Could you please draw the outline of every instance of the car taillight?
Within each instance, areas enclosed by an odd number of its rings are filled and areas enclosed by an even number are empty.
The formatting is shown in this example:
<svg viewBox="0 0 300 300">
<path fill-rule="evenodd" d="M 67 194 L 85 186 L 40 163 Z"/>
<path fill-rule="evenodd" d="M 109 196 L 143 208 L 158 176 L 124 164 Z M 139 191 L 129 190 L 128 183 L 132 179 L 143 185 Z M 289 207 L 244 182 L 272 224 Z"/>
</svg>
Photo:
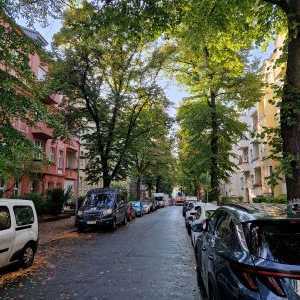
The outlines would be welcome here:
<svg viewBox="0 0 300 300">
<path fill-rule="evenodd" d="M 271 271 L 266 269 L 248 266 L 237 263 L 231 263 L 232 269 L 236 275 L 245 286 L 249 289 L 254 291 L 258 291 L 257 279 L 273 292 L 275 294 L 281 297 L 286 297 L 286 293 L 282 287 L 280 279 L 288 278 L 293 279 L 300 279 L 300 274 L 295 274 L 286 272 L 278 271 Z"/>
</svg>

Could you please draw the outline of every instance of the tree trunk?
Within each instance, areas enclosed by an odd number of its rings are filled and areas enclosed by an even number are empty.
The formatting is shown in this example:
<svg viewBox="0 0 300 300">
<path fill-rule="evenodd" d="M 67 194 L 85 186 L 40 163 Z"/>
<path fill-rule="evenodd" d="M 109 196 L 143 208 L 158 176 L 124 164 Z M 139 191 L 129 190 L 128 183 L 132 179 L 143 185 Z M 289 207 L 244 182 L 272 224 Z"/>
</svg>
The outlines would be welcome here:
<svg viewBox="0 0 300 300">
<path fill-rule="evenodd" d="M 148 184 L 147 187 L 148 185 L 148 191 L 149 197 L 151 200 L 152 194 L 152 184 Z"/>
<path fill-rule="evenodd" d="M 156 193 L 159 193 L 160 192 L 160 188 L 161 178 L 159 175 L 156 179 Z"/>
<path fill-rule="evenodd" d="M 109 176 L 108 170 L 104 169 L 103 172 L 103 188 L 109 188 L 111 183 L 111 176 Z"/>
<path fill-rule="evenodd" d="M 280 116 L 282 143 L 283 148 L 282 149 L 284 158 L 289 160 L 288 165 L 291 173 L 286 176 L 287 194 L 288 203 L 291 203 L 300 199 L 300 108 L 300 29 L 300 0 L 289 0 L 289 7 L 287 12 L 289 31 L 287 66 L 286 76 L 281 107 Z"/>
<path fill-rule="evenodd" d="M 211 182 L 210 201 L 216 201 L 219 205 L 219 177 L 218 166 L 219 168 L 218 159 L 218 128 L 216 100 L 216 96 L 214 92 L 212 90 L 210 97 L 211 119 L 211 126 L 212 130 L 211 135 L 211 161 L 210 168 Z"/>
<path fill-rule="evenodd" d="M 141 186 L 141 177 L 139 176 L 137 177 L 136 188 L 136 194 L 137 200 L 140 200 L 141 192 L 141 188 L 140 190 Z"/>
</svg>

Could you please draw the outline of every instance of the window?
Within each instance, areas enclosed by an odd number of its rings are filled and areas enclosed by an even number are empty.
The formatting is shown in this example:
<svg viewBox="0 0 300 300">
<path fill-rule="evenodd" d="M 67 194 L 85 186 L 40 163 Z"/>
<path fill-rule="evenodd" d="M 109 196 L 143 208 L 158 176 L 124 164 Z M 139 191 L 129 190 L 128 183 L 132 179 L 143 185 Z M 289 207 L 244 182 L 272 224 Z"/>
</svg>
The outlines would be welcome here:
<svg viewBox="0 0 300 300">
<path fill-rule="evenodd" d="M 35 159 L 38 160 L 42 160 L 44 151 L 44 147 L 45 147 L 44 141 L 40 140 L 36 139 L 38 140 L 34 140 L 34 144 L 36 148 L 37 152 L 35 154 Z"/>
<path fill-rule="evenodd" d="M 247 147 L 245 147 L 241 149 L 241 155 L 242 163 L 248 163 L 249 152 L 249 148 Z"/>
<path fill-rule="evenodd" d="M 11 227 L 11 221 L 10 214 L 8 208 L 9 207 L 4 206 L 0 206 L 0 231 L 8 229 Z"/>
<path fill-rule="evenodd" d="M 257 160 L 259 157 L 259 143 L 255 142 L 253 144 L 253 160 Z"/>
<path fill-rule="evenodd" d="M 17 226 L 20 226 L 32 224 L 34 223 L 34 216 L 32 208 L 29 206 L 14 206 L 13 208 L 16 219 L 16 222 Z"/>
<path fill-rule="evenodd" d="M 63 169 L 64 167 L 64 151 L 62 150 L 59 151 L 59 156 L 58 167 L 59 169 Z"/>
<path fill-rule="evenodd" d="M 258 129 L 258 113 L 256 112 L 252 115 L 252 119 L 253 131 L 257 131 Z"/>
<path fill-rule="evenodd" d="M 261 186 L 262 184 L 261 172 L 261 168 L 259 167 L 258 167 L 254 169 L 255 175 L 255 180 L 254 184 L 257 186 Z"/>
<path fill-rule="evenodd" d="M 4 179 L 0 178 L 0 198 L 3 197 L 5 190 L 5 183 Z"/>
<path fill-rule="evenodd" d="M 56 161 L 56 149 L 55 147 L 51 147 L 50 151 L 49 160 L 53 163 L 57 162 Z"/>
<path fill-rule="evenodd" d="M 69 169 L 75 169 L 77 168 L 76 163 L 77 161 L 76 156 L 76 152 L 72 151 L 71 152 L 67 152 L 66 161 L 66 168 Z"/>
<path fill-rule="evenodd" d="M 244 178 L 245 177 L 240 177 L 240 182 L 241 190 L 244 190 L 245 185 Z"/>
</svg>

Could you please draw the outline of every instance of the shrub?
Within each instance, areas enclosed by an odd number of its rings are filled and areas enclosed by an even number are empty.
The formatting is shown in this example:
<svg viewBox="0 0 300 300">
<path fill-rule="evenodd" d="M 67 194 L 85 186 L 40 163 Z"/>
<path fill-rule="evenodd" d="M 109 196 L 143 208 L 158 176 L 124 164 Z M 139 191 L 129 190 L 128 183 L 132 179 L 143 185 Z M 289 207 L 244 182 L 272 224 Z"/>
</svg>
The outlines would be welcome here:
<svg viewBox="0 0 300 300">
<path fill-rule="evenodd" d="M 23 198 L 28 200 L 32 200 L 34 204 L 38 215 L 42 215 L 42 214 L 46 213 L 46 205 L 47 205 L 45 197 L 41 194 L 39 193 L 34 192 L 26 194 Z"/>
<path fill-rule="evenodd" d="M 221 203 L 223 204 L 238 203 L 242 202 L 243 201 L 243 197 L 233 197 L 225 196 L 221 198 Z"/>
<path fill-rule="evenodd" d="M 285 204 L 287 203 L 287 199 L 285 195 L 277 196 L 279 197 L 265 196 L 261 195 L 254 198 L 253 201 L 255 203 L 274 203 Z"/>
<path fill-rule="evenodd" d="M 48 190 L 47 195 L 47 213 L 48 213 L 52 215 L 57 215 L 61 213 L 64 205 L 71 197 L 71 188 L 70 188 L 66 191 L 60 188 L 55 188 L 57 189 Z"/>
</svg>

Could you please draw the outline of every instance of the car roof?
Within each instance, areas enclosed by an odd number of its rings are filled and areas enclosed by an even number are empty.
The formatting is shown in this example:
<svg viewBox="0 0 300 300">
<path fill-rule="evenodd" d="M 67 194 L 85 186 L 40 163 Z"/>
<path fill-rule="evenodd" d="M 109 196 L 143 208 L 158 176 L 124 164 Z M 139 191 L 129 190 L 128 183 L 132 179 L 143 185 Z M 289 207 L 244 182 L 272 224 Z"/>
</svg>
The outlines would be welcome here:
<svg viewBox="0 0 300 300">
<path fill-rule="evenodd" d="M 117 193 L 123 191 L 123 190 L 116 188 L 96 188 L 89 190 L 87 193 L 87 195 L 97 193 Z"/>
<path fill-rule="evenodd" d="M 25 205 L 23 204 L 28 205 L 33 205 L 33 202 L 31 200 L 19 199 L 12 199 L 4 198 L 0 198 L 0 206 L 1 204 L 4 205 Z"/>
<path fill-rule="evenodd" d="M 220 208 L 227 211 L 241 222 L 246 222 L 258 220 L 286 219 L 288 218 L 287 213 L 287 207 L 285 204 L 263 203 L 242 203 L 238 204 L 228 204 Z"/>
</svg>

